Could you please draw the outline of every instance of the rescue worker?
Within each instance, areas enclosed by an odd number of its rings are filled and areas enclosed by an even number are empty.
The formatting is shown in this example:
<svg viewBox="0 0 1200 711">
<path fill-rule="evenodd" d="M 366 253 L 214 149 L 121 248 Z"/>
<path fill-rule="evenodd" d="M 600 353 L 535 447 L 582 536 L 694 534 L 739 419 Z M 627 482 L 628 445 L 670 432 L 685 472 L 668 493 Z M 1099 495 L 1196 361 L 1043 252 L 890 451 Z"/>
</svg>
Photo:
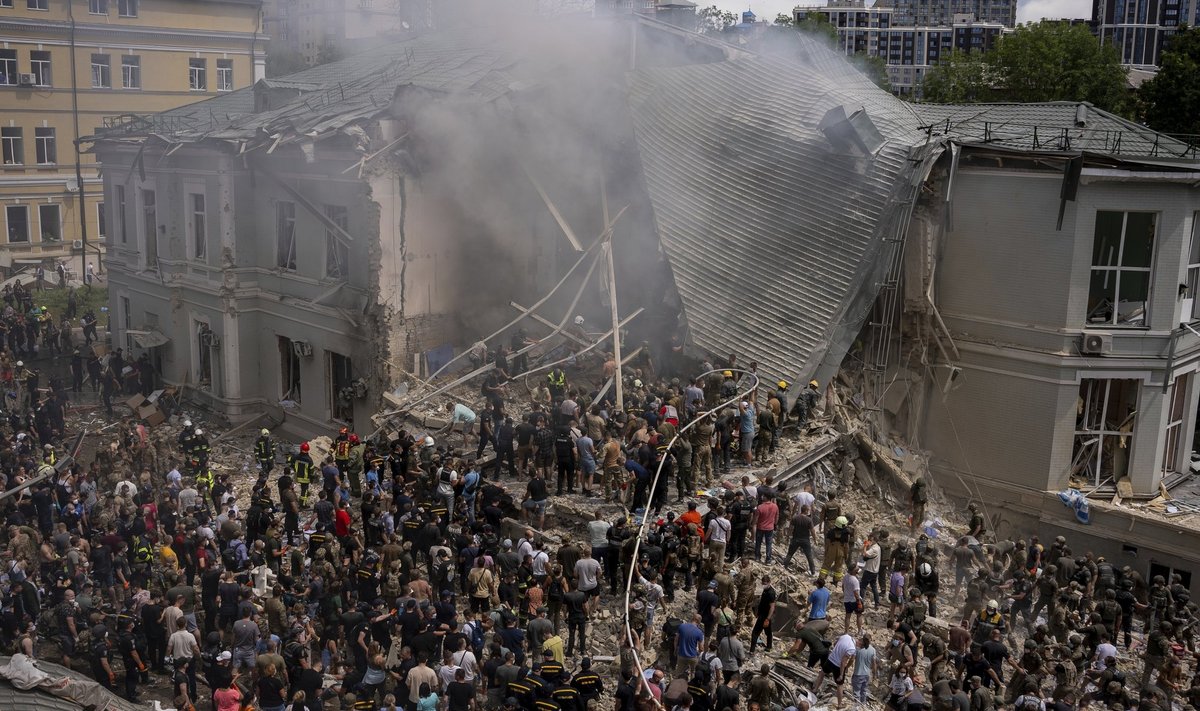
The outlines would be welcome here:
<svg viewBox="0 0 1200 711">
<path fill-rule="evenodd" d="M 835 582 L 839 581 L 843 576 L 848 556 L 850 540 L 848 525 L 850 520 L 845 516 L 838 516 L 834 521 L 834 525 L 826 529 L 824 558 L 820 573 L 822 577 L 831 577 Z"/>
<path fill-rule="evenodd" d="M 208 468 L 208 461 L 211 450 L 209 443 L 202 429 L 196 428 L 194 431 L 190 451 L 194 468 L 198 472 Z"/>
<path fill-rule="evenodd" d="M 308 491 L 313 477 L 314 463 L 309 453 L 310 447 L 309 442 L 302 442 L 299 448 L 299 452 L 293 455 L 289 464 L 293 472 L 295 482 L 300 488 L 300 507 L 308 507 Z"/>
<path fill-rule="evenodd" d="M 799 424 L 799 430 L 803 433 L 807 426 L 810 417 L 820 397 L 819 384 L 817 380 L 811 380 L 803 391 L 797 396 L 797 400 L 793 408 L 793 413 L 795 414 Z"/>
<path fill-rule="evenodd" d="M 274 462 L 274 444 L 270 437 L 270 431 L 264 427 L 260 432 L 260 436 L 256 439 L 254 447 L 254 454 L 261 472 L 263 476 L 268 476 L 273 468 Z"/>
<path fill-rule="evenodd" d="M 338 434 L 333 443 L 334 464 L 342 475 L 346 474 L 349 462 L 351 444 L 349 440 L 349 431 L 347 427 L 341 427 Z M 357 496 L 360 492 L 355 490 L 353 493 Z"/>
<path fill-rule="evenodd" d="M 181 430 L 177 437 L 177 442 L 181 452 L 185 458 L 190 458 L 192 446 L 193 434 L 193 423 L 189 420 L 184 420 Z"/>
<path fill-rule="evenodd" d="M 927 485 L 923 476 L 917 476 L 910 487 L 910 501 L 912 508 L 912 512 L 910 522 L 910 528 L 915 530 L 918 527 L 922 525 L 925 515 L 925 508 L 928 498 Z"/>
<path fill-rule="evenodd" d="M 566 392 L 567 384 L 565 372 L 559 367 L 556 367 L 547 374 L 547 386 L 554 400 L 561 400 L 564 396 Z"/>
</svg>

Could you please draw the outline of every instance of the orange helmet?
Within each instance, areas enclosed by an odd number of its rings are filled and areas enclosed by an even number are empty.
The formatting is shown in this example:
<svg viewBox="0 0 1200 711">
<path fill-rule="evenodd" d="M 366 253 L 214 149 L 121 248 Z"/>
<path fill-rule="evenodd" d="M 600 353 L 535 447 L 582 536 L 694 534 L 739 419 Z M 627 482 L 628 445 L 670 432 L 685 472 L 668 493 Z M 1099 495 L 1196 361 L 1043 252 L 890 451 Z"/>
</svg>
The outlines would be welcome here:
<svg viewBox="0 0 1200 711">
<path fill-rule="evenodd" d="M 300 445 L 300 451 L 303 452 L 309 452 L 310 448 L 309 442 L 305 442 Z"/>
<path fill-rule="evenodd" d="M 347 434 L 348 432 L 348 428 L 344 426 L 340 428 L 339 433 L 342 434 Z"/>
</svg>

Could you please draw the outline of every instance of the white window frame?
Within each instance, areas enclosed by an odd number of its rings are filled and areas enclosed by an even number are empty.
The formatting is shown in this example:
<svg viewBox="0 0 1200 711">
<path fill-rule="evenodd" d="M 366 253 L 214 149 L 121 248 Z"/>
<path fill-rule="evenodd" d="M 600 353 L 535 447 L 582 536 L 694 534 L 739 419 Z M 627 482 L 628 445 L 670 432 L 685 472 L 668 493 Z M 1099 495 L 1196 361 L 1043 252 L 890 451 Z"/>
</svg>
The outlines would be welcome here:
<svg viewBox="0 0 1200 711">
<path fill-rule="evenodd" d="M 1193 212 L 1191 234 L 1187 259 L 1187 274 L 1186 281 L 1188 297 L 1193 299 L 1191 313 L 1181 315 L 1185 319 L 1192 322 L 1200 320 L 1200 211 Z"/>
<path fill-rule="evenodd" d="M 198 190 L 192 189 L 187 191 L 187 203 L 189 246 L 189 259 L 200 262 L 207 261 L 208 228 L 206 196 L 202 189 Z M 199 205 L 195 202 L 199 198 Z"/>
<path fill-rule="evenodd" d="M 35 161 L 37 165 L 44 166 L 57 165 L 56 129 L 53 127 L 35 127 Z"/>
<path fill-rule="evenodd" d="M 117 208 L 113 217 L 116 221 L 114 227 L 114 231 L 119 237 L 121 244 L 127 244 L 128 242 L 126 208 L 127 210 L 127 196 L 125 186 L 120 184 L 114 184 L 114 199 Z"/>
<path fill-rule="evenodd" d="M 108 15 L 108 10 L 109 0 L 89 0 L 89 14 L 96 15 Z"/>
<path fill-rule="evenodd" d="M 1101 258 L 1105 259 L 1112 258 L 1116 260 L 1113 264 L 1103 265 L 1096 265 L 1097 257 L 1094 245 L 1089 270 L 1089 311 L 1084 318 L 1086 328 L 1147 328 L 1151 322 L 1150 306 L 1152 302 L 1154 269 L 1160 216 L 1158 212 L 1137 210 L 1098 210 L 1096 220 L 1098 224 L 1100 213 L 1116 213 L 1122 216 L 1121 234 L 1117 254 Z M 1127 266 L 1123 264 L 1131 214 L 1152 215 L 1154 220 L 1154 233 L 1151 242 L 1149 266 Z M 1139 274 L 1146 274 L 1147 288 L 1142 315 L 1137 323 L 1120 321 L 1121 281 L 1122 273 Z M 1092 321 L 1091 316 L 1091 278 L 1098 272 L 1106 272 L 1106 284 L 1108 278 L 1116 279 L 1113 286 L 1114 300 L 1111 317 L 1105 321 Z"/>
<path fill-rule="evenodd" d="M 49 11 L 49 0 L 26 0 L 27 10 L 45 11 Z"/>
<path fill-rule="evenodd" d="M 24 165 L 23 135 L 23 127 L 7 126 L 0 128 L 0 160 L 2 160 L 5 153 L 9 154 L 11 160 L 4 160 L 4 165 L 13 166 L 19 166 Z M 3 131 L 8 131 L 15 132 L 15 135 L 4 136 Z"/>
<path fill-rule="evenodd" d="M 1190 463 L 1190 443 L 1185 436 L 1184 428 L 1187 418 L 1190 399 L 1190 385 L 1193 379 L 1191 373 L 1185 373 L 1177 376 L 1171 384 L 1166 401 L 1166 417 L 1167 423 L 1165 427 L 1161 473 L 1165 476 L 1184 471 Z"/>
<path fill-rule="evenodd" d="M 16 49 L 0 48 L 0 85 L 16 85 L 18 78 L 18 69 L 17 54 Z"/>
<path fill-rule="evenodd" d="M 40 203 L 38 206 L 38 231 L 39 241 L 43 243 L 57 243 L 62 241 L 63 237 L 63 213 L 62 206 L 57 203 Z M 53 208 L 53 216 L 57 233 L 57 239 L 46 240 L 46 231 L 45 227 L 46 211 Z"/>
<path fill-rule="evenodd" d="M 207 60 L 203 58 L 198 58 L 194 57 L 189 59 L 188 72 L 189 90 L 196 92 L 207 92 Z"/>
<path fill-rule="evenodd" d="M 127 89 L 141 89 L 142 85 L 140 55 L 125 54 L 121 56 L 122 62 L 122 88 Z"/>
<path fill-rule="evenodd" d="M 91 57 L 92 88 L 103 88 L 108 89 L 112 88 L 111 65 L 111 55 L 105 54 L 93 53 Z"/>
<path fill-rule="evenodd" d="M 1108 478 L 1116 478 L 1116 472 L 1105 470 L 1105 448 L 1110 446 L 1110 452 L 1122 447 L 1128 452 L 1125 458 L 1126 467 L 1132 460 L 1136 437 L 1143 381 L 1133 378 L 1085 378 L 1080 381 L 1080 404 L 1084 411 L 1078 415 L 1074 433 L 1071 475 L 1076 475 L 1090 464 L 1091 470 L 1090 485 L 1099 486 Z M 1127 415 L 1107 412 L 1114 384 L 1128 382 L 1135 389 L 1133 412 Z M 1121 429 L 1127 422 L 1130 426 L 1128 431 Z"/>
<path fill-rule="evenodd" d="M 31 72 L 35 78 L 34 85 L 41 87 L 51 87 L 53 82 L 52 63 L 52 56 L 49 51 L 41 50 L 31 50 L 30 55 L 30 62 Z M 42 55 L 42 58 L 35 58 L 35 55 Z"/>
<path fill-rule="evenodd" d="M 296 203 L 289 201 L 279 200 L 276 204 L 276 221 L 275 225 L 276 237 L 276 250 L 277 254 L 276 267 L 284 270 L 297 271 L 296 226 Z"/>
<path fill-rule="evenodd" d="M 118 16 L 125 18 L 134 18 L 138 17 L 138 0 L 117 0 L 118 8 Z"/>
<path fill-rule="evenodd" d="M 233 75 L 233 61 L 230 59 L 218 59 L 216 63 L 217 81 L 217 86 L 216 88 L 218 92 L 229 92 L 234 90 Z"/>
<path fill-rule="evenodd" d="M 27 204 L 5 205 L 5 244 L 29 244 L 32 236 L 32 226 L 29 208 Z M 12 210 L 23 210 L 25 214 L 25 240 L 12 241 L 10 214 Z"/>
</svg>

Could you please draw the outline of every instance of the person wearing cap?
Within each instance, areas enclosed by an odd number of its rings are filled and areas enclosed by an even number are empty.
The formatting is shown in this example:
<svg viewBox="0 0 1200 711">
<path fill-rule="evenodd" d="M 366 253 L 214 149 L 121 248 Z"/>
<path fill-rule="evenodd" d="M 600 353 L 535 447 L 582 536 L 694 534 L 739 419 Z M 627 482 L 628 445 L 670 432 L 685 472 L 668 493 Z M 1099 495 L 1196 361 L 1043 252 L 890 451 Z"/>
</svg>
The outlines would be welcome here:
<svg viewBox="0 0 1200 711">
<path fill-rule="evenodd" d="M 571 686 L 577 689 L 585 704 L 599 697 L 603 692 L 603 679 L 592 670 L 592 658 L 584 656 L 580 661 L 580 669 L 570 681 Z"/>
<path fill-rule="evenodd" d="M 238 672 L 233 672 L 230 668 L 231 652 L 223 651 L 216 658 L 216 664 L 206 673 L 206 679 L 213 690 L 212 695 L 213 707 L 218 711 L 238 711 L 241 706 L 242 695 L 239 687 L 234 683 L 239 676 Z"/>
<path fill-rule="evenodd" d="M 754 405 L 750 401 L 744 400 L 738 404 L 738 417 L 739 449 L 742 461 L 740 466 L 749 467 L 753 465 L 753 445 L 755 436 L 756 414 Z"/>
<path fill-rule="evenodd" d="M 805 432 L 810 416 L 815 409 L 820 397 L 819 383 L 815 380 L 811 380 L 805 389 L 800 392 L 792 409 L 793 414 L 795 414 L 799 424 L 799 429 L 801 433 Z"/>
</svg>

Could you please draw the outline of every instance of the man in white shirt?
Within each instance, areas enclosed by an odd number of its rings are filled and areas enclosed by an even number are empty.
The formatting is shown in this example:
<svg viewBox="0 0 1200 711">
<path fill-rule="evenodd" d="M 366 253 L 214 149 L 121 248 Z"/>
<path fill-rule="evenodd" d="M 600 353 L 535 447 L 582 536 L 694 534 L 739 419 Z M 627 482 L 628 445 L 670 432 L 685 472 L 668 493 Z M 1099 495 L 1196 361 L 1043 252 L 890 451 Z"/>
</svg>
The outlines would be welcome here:
<svg viewBox="0 0 1200 711">
<path fill-rule="evenodd" d="M 879 607 L 879 584 L 878 577 L 881 564 L 881 547 L 875 539 L 876 535 L 873 531 L 868 537 L 864 545 L 861 584 L 862 590 L 871 590 L 875 608 Z"/>
<path fill-rule="evenodd" d="M 826 675 L 832 676 L 835 686 L 835 693 L 838 708 L 842 706 L 843 683 L 848 671 L 853 665 L 857 648 L 853 637 L 847 633 L 838 637 L 825 660 L 821 661 L 821 671 L 816 682 L 815 688 L 820 689 Z"/>
<path fill-rule="evenodd" d="M 812 484 L 805 484 L 801 490 L 792 498 L 795 503 L 794 510 L 799 511 L 804 506 L 808 506 L 810 510 L 814 510 L 815 501 L 815 497 L 812 492 Z"/>
<path fill-rule="evenodd" d="M 706 533 L 709 552 L 709 560 L 715 561 L 719 567 L 724 560 L 727 543 L 731 530 L 731 523 L 726 516 L 723 508 L 719 507 L 713 512 L 717 515 L 710 521 Z"/>
</svg>

